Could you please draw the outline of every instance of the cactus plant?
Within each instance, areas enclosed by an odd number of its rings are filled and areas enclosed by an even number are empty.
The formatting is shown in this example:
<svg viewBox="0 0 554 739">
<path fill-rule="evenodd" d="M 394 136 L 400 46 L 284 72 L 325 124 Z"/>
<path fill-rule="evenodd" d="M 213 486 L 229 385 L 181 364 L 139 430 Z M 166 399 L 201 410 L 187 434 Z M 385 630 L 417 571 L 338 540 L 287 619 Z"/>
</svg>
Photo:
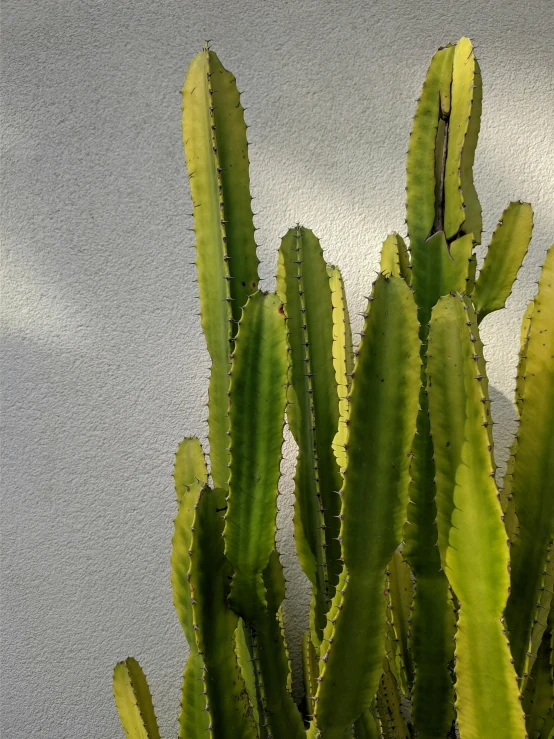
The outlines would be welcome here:
<svg viewBox="0 0 554 739">
<path fill-rule="evenodd" d="M 408 151 L 406 214 L 408 244 L 395 232 L 383 242 L 380 271 L 368 300 L 360 343 L 354 348 L 341 270 L 326 263 L 316 235 L 298 224 L 285 233 L 278 254 L 276 293 L 259 292 L 248 169 L 246 127 L 236 82 L 207 44 L 190 64 L 183 90 L 183 138 L 193 204 L 202 326 L 212 362 L 209 392 L 209 470 L 198 438 L 183 439 L 176 452 L 174 474 L 177 503 L 172 554 L 173 600 L 190 649 L 183 678 L 179 739 L 336 739 L 346 737 L 361 739 L 445 739 L 458 733 L 461 739 L 546 739 L 554 733 L 552 616 L 554 501 L 554 246 L 547 253 L 537 294 L 524 315 L 516 390 L 519 423 L 502 489 L 497 489 L 488 383 L 479 323 L 506 302 L 530 242 L 533 217 L 530 205 L 515 201 L 505 209 L 477 276 L 475 247 L 481 243 L 481 212 L 472 173 L 481 115 L 481 76 L 470 39 L 463 38 L 433 56 L 416 110 Z M 278 489 L 285 418 L 298 445 L 295 481 L 294 537 L 299 561 L 312 586 L 309 626 L 302 640 L 305 699 L 302 710 L 294 702 L 282 611 L 286 584 L 275 541 Z M 138 663 L 131 657 L 114 668 L 114 696 L 127 739 L 159 739 L 149 687 Z"/>
</svg>

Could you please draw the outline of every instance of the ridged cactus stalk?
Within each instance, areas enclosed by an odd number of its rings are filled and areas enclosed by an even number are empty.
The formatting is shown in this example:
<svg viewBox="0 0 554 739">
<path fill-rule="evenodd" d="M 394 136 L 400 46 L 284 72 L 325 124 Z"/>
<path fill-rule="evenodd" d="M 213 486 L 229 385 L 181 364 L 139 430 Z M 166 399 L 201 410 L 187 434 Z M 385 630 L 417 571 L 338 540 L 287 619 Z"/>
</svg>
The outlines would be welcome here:
<svg viewBox="0 0 554 739">
<path fill-rule="evenodd" d="M 183 137 L 193 208 L 202 327 L 211 359 L 208 425 L 209 466 L 198 438 L 185 438 L 176 451 L 174 473 L 177 504 L 172 551 L 173 600 L 188 644 L 179 721 L 179 739 L 410 739 L 548 739 L 554 736 L 552 565 L 554 518 L 554 246 L 546 255 L 538 290 L 523 319 L 515 401 L 520 419 L 502 487 L 497 487 L 490 399 L 480 322 L 506 303 L 531 239 L 533 215 L 528 203 L 510 202 L 493 234 L 478 275 L 476 266 L 483 225 L 472 172 L 481 116 L 481 75 L 471 42 L 464 38 L 434 54 L 416 109 L 407 160 L 407 239 L 394 232 L 383 243 L 380 269 L 364 311 L 360 342 L 354 347 L 341 270 L 326 263 L 317 236 L 299 224 L 287 230 L 278 251 L 276 293 L 258 291 L 257 258 L 249 185 L 247 132 L 236 82 L 207 44 L 190 64 L 183 90 Z M 298 448 L 294 484 L 294 536 L 298 558 L 312 588 L 309 627 L 301 640 L 303 686 L 295 686 L 295 703 L 282 611 L 286 585 L 275 537 L 284 427 L 289 426 Z M 114 698 L 128 739 L 160 738 L 147 681 L 137 661 L 129 657 L 114 670 Z"/>
</svg>

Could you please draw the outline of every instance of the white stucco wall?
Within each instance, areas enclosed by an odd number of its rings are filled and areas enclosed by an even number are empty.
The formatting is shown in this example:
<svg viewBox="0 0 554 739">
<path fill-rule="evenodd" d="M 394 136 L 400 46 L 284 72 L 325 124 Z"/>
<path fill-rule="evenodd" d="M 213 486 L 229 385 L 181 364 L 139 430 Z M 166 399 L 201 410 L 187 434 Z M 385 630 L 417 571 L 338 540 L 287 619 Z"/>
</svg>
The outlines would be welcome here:
<svg viewBox="0 0 554 739">
<path fill-rule="evenodd" d="M 511 403 L 519 321 L 533 290 L 544 251 L 554 238 L 553 51 L 554 4 L 549 0 L 443 0 L 226 2 L 119 0 L 4 0 L 2 7 L 2 572 L 2 668 L 0 680 L 0 733 L 7 739 L 111 739 L 121 735 L 110 692 L 113 662 L 134 653 L 147 671 L 164 737 L 176 736 L 181 673 L 185 659 L 185 642 L 170 600 L 169 555 L 174 509 L 171 474 L 173 451 L 183 435 L 204 434 L 208 361 L 198 319 L 190 237 L 191 209 L 180 136 L 180 90 L 188 62 L 206 37 L 239 81 L 250 129 L 251 174 L 265 287 L 272 288 L 279 236 L 298 220 L 319 233 L 329 261 L 342 265 L 353 315 L 361 308 L 378 264 L 379 244 L 390 230 L 403 229 L 405 154 L 415 101 L 431 55 L 438 46 L 465 33 L 474 39 L 484 78 L 483 124 L 475 171 L 488 237 L 508 200 L 520 198 L 534 203 L 536 225 L 531 249 L 507 309 L 487 319 L 485 330 L 501 459 L 513 428 Z M 281 498 L 282 549 L 289 579 L 286 618 L 294 654 L 305 622 L 306 592 L 291 546 L 288 499 Z"/>
</svg>

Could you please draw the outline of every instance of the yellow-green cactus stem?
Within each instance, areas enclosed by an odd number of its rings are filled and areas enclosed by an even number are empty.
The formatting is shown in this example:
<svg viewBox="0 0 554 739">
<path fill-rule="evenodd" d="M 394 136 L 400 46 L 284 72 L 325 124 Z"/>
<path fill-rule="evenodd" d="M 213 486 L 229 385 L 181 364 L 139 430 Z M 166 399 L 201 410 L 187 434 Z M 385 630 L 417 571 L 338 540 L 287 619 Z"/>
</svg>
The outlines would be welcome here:
<svg viewBox="0 0 554 739">
<path fill-rule="evenodd" d="M 457 721 L 462 739 L 520 739 L 525 736 L 524 716 L 520 705 L 518 684 L 502 619 L 510 582 L 508 567 L 509 556 L 492 463 L 488 431 L 489 417 L 486 409 L 482 373 L 475 350 L 475 339 L 478 335 L 477 320 L 470 303 L 454 293 L 440 299 L 433 310 L 428 343 L 428 392 L 436 471 L 439 548 L 444 569 L 459 603 L 456 639 L 456 699 Z"/>
<path fill-rule="evenodd" d="M 382 247 L 380 261 L 380 269 L 381 273 L 387 274 L 403 278 L 408 284 L 411 284 L 411 269 L 410 256 L 408 250 L 404 241 L 400 235 L 396 233 L 392 233 L 384 241 Z"/>
<path fill-rule="evenodd" d="M 481 213 L 472 178 L 473 155 L 477 142 L 481 109 L 480 88 L 480 76 L 471 41 L 463 36 L 457 43 L 454 50 L 451 95 L 451 110 L 447 120 L 448 136 L 444 174 L 444 229 L 446 237 L 450 240 L 462 232 L 471 233 L 473 229 L 477 241 L 480 241 L 481 221 Z M 466 221 L 468 214 L 472 217 L 471 228 L 467 228 Z M 474 107 L 474 94 L 477 93 L 476 105 Z M 475 120 L 473 124 L 470 137 L 470 125 Z M 471 153 L 464 153 L 467 147 Z"/>
<path fill-rule="evenodd" d="M 515 456 L 511 471 L 511 491 L 518 528 L 511 547 L 511 588 L 506 613 L 512 651 L 517 671 L 521 677 L 527 671 L 533 622 L 538 620 L 539 590 L 543 584 L 545 564 L 554 536 L 554 443 L 554 321 L 554 244 L 548 251 L 543 267 L 528 331 L 525 365 L 525 377 L 522 389 L 520 417 L 514 452 Z"/>
<path fill-rule="evenodd" d="M 128 658 L 115 666 L 113 676 L 113 689 L 116 706 L 127 739 L 160 739 L 158 727 L 150 692 L 146 678 L 138 662 L 133 658 Z"/>
<path fill-rule="evenodd" d="M 350 320 L 343 280 L 339 268 L 331 265 L 327 265 L 327 272 L 329 277 L 332 301 L 333 331 L 333 361 L 339 399 L 339 417 L 338 428 L 333 441 L 333 447 L 338 465 L 341 470 L 346 467 L 346 446 L 349 406 L 348 400 L 350 391 L 354 361 L 353 346 Z"/>
<path fill-rule="evenodd" d="M 203 683 L 204 663 L 201 655 L 196 652 L 196 646 L 194 646 L 189 653 L 183 676 L 179 722 L 179 739 L 203 739 L 208 735 L 210 723 L 210 715 L 206 709 L 206 702 L 205 689 Z"/>
<path fill-rule="evenodd" d="M 454 613 L 447 579 L 442 568 L 437 547 L 434 452 L 429 419 L 426 368 L 426 356 L 428 325 L 432 308 L 440 297 L 452 290 L 464 290 L 473 246 L 471 234 L 463 236 L 448 246 L 443 232 L 438 232 L 425 243 L 415 244 L 412 250 L 412 283 L 418 308 L 421 364 L 421 380 L 417 429 L 412 448 L 410 497 L 404 534 L 403 555 L 415 575 L 416 583 L 410 632 L 410 650 L 415 664 L 412 694 L 413 719 L 422 739 L 443 739 L 450 727 L 454 716 L 452 708 L 453 691 L 451 669 L 454 656 Z"/>
<path fill-rule="evenodd" d="M 248 296 L 258 289 L 258 268 L 249 182 L 249 165 L 244 114 L 234 76 L 223 68 L 216 54 L 206 46 L 194 57 L 188 69 L 182 93 L 182 117 L 183 139 L 193 206 L 201 321 L 212 363 L 209 391 L 209 434 L 211 474 L 215 486 L 225 486 L 228 481 L 228 462 L 227 442 L 228 420 L 227 403 L 229 360 L 236 326 Z"/>
<path fill-rule="evenodd" d="M 444 168 L 446 147 L 437 149 L 437 139 L 444 139 L 444 122 L 450 113 L 450 97 L 454 51 L 456 47 L 449 46 L 438 50 L 432 58 L 417 106 L 412 127 L 407 157 L 406 218 L 411 250 L 417 244 L 423 244 L 433 232 L 443 230 L 444 213 L 442 208 L 444 187 Z M 443 136 L 436 137 L 441 124 L 443 131 Z M 441 164 L 435 163 L 438 157 Z"/>
<path fill-rule="evenodd" d="M 401 539 L 408 497 L 409 455 L 415 430 L 420 367 L 416 308 L 411 290 L 401 278 L 380 275 L 375 283 L 355 367 L 350 404 L 349 435 L 347 445 L 348 465 L 341 493 L 341 527 L 340 532 L 346 577 L 338 588 L 330 612 L 321 649 L 319 685 L 314 713 L 319 736 L 328 739 L 339 737 L 370 706 L 378 686 L 385 647 L 385 569 Z"/>
<path fill-rule="evenodd" d="M 488 314 L 503 307 L 512 290 L 513 285 L 529 246 L 533 228 L 533 212 L 530 204 L 519 201 L 510 203 L 504 212 L 494 232 L 473 291 L 473 301 L 479 322 Z"/>
</svg>

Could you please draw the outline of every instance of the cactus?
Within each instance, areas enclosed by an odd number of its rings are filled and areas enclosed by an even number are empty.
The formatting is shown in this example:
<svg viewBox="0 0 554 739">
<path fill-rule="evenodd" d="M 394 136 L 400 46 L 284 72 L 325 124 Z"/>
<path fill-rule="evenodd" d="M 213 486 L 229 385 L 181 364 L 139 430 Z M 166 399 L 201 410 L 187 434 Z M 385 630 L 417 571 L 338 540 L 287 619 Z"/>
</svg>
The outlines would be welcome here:
<svg viewBox="0 0 554 739">
<path fill-rule="evenodd" d="M 298 223 L 283 236 L 278 253 L 276 293 L 259 292 L 248 170 L 246 127 L 235 80 L 207 44 L 191 62 L 183 90 L 183 138 L 193 205 L 201 321 L 211 359 L 208 424 L 209 466 L 198 438 L 183 439 L 176 452 L 174 474 L 177 507 L 171 556 L 173 601 L 189 647 L 182 687 L 179 739 L 445 739 L 458 735 L 463 739 L 550 739 L 554 728 L 553 665 L 554 501 L 554 246 L 547 253 L 537 294 L 523 317 L 515 400 L 520 422 L 501 491 L 497 488 L 486 364 L 478 324 L 505 304 L 530 243 L 533 221 L 531 206 L 519 201 L 509 204 L 495 230 L 478 275 L 475 249 L 481 242 L 481 210 L 472 175 L 481 115 L 481 73 L 469 38 L 435 53 L 416 109 L 407 158 L 406 222 L 409 242 L 394 232 L 383 242 L 380 269 L 365 311 L 360 343 L 354 348 L 343 280 L 338 267 L 327 264 L 316 234 Z M 286 582 L 275 540 L 283 431 L 287 422 L 298 447 L 295 480 L 294 534 L 298 559 L 312 586 L 309 626 L 301 641 L 305 703 L 295 706 L 283 619 Z M 127 739 L 160 739 L 150 692 L 140 665 L 130 657 L 113 670 L 116 704 Z"/>
</svg>

